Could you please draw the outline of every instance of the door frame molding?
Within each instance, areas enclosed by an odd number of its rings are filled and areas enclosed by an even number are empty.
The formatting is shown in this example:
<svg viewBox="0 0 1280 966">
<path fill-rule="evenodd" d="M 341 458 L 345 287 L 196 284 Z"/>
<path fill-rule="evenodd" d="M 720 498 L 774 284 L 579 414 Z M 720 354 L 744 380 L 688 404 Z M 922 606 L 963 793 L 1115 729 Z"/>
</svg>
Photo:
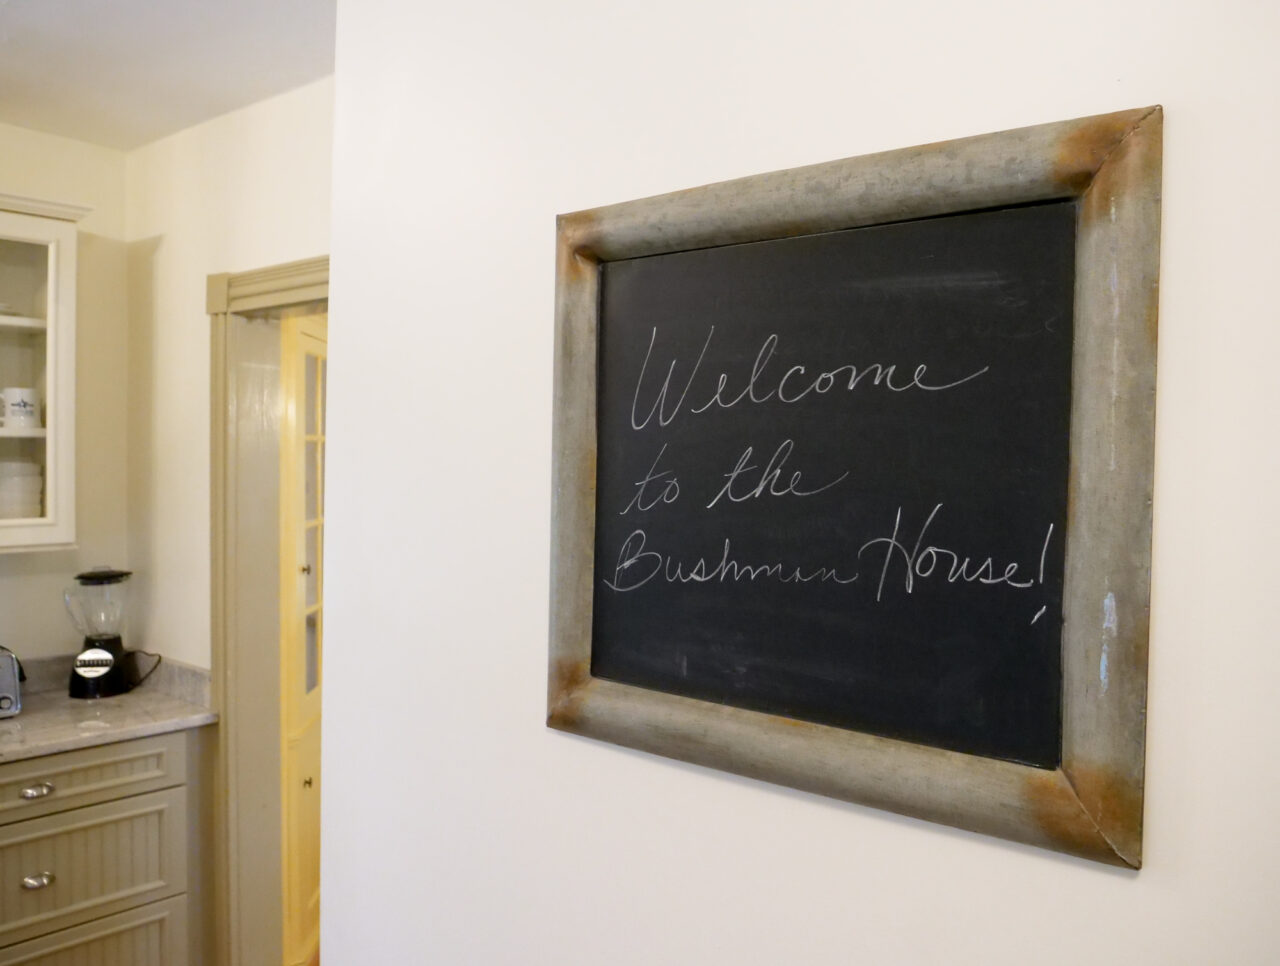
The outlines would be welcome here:
<svg viewBox="0 0 1280 966">
<path fill-rule="evenodd" d="M 230 616 L 236 612 L 234 575 L 242 552 L 236 537 L 236 507 L 233 498 L 238 434 L 235 413 L 234 373 L 230 369 L 230 316 L 264 312 L 329 298 L 329 259 L 327 255 L 239 273 L 221 273 L 208 275 L 206 309 L 211 321 L 211 454 L 211 630 L 212 700 L 219 717 L 215 805 L 216 858 L 215 863 L 215 961 L 228 966 L 242 966 L 240 955 L 242 930 L 239 897 L 242 867 L 247 870 L 240 853 L 246 829 L 262 818 L 238 811 L 238 776 L 232 765 L 241 741 L 241 719 L 234 696 L 240 692 L 241 665 L 236 656 L 243 643 Z M 266 819 L 279 825 L 279 815 Z M 278 625 L 269 630 L 278 635 Z"/>
</svg>

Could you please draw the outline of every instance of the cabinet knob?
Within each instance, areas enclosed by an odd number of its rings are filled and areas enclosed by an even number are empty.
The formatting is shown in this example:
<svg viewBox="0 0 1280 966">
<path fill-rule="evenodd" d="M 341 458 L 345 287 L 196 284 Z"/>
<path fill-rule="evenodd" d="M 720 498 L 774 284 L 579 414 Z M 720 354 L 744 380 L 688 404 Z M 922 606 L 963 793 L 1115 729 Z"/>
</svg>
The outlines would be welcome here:
<svg viewBox="0 0 1280 966">
<path fill-rule="evenodd" d="M 38 873 L 24 877 L 22 881 L 21 885 L 24 890 L 39 890 L 47 887 L 53 884 L 56 878 L 52 872 L 47 871 L 43 871 Z"/>
<path fill-rule="evenodd" d="M 312 777 L 307 777 L 303 783 L 304 787 L 308 788 L 312 787 L 313 781 Z"/>
<path fill-rule="evenodd" d="M 308 564 L 304 564 L 299 568 L 301 573 L 305 575 L 309 575 L 312 571 L 312 567 Z"/>
<path fill-rule="evenodd" d="M 23 788 L 20 793 L 20 797 L 25 800 L 32 800 L 46 797 L 54 793 L 55 789 L 55 785 L 49 781 L 43 781 Z"/>
</svg>

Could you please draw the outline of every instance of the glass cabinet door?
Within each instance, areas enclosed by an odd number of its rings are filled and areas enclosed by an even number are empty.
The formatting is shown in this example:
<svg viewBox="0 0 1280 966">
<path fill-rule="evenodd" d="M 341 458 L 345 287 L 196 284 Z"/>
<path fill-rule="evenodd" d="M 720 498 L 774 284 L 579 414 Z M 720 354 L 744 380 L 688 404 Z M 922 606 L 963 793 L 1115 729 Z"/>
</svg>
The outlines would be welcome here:
<svg viewBox="0 0 1280 966">
<path fill-rule="evenodd" d="M 0 551 L 70 545 L 74 540 L 74 396 L 76 228 L 71 222 L 0 210 Z"/>
</svg>

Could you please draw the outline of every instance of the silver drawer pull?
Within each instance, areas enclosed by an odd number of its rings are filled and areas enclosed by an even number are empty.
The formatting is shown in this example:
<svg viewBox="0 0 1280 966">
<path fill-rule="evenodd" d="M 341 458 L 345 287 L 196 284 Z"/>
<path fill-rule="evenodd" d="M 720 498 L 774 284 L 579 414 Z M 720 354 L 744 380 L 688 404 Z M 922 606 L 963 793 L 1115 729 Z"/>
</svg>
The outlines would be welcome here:
<svg viewBox="0 0 1280 966">
<path fill-rule="evenodd" d="M 53 884 L 56 878 L 52 872 L 46 871 L 24 877 L 21 884 L 24 890 L 37 890 L 45 888 Z"/>
<path fill-rule="evenodd" d="M 49 781 L 42 781 L 42 782 L 23 788 L 20 793 L 20 797 L 25 800 L 32 800 L 42 798 L 47 796 L 53 794 L 56 789 L 53 783 Z"/>
</svg>

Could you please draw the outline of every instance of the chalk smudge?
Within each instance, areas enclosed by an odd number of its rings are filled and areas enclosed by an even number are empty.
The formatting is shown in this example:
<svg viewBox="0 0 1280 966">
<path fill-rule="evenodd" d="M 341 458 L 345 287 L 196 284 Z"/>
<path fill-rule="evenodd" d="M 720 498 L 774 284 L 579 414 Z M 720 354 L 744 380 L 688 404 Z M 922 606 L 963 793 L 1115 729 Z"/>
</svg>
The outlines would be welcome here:
<svg viewBox="0 0 1280 966">
<path fill-rule="evenodd" d="M 1118 620 L 1114 593 L 1108 592 L 1103 602 L 1103 631 L 1112 639 L 1116 638 L 1118 627 Z M 1108 667 L 1109 651 L 1109 640 L 1104 638 L 1099 669 L 1099 674 L 1102 693 L 1106 693 L 1109 686 L 1109 671 Z"/>
</svg>

